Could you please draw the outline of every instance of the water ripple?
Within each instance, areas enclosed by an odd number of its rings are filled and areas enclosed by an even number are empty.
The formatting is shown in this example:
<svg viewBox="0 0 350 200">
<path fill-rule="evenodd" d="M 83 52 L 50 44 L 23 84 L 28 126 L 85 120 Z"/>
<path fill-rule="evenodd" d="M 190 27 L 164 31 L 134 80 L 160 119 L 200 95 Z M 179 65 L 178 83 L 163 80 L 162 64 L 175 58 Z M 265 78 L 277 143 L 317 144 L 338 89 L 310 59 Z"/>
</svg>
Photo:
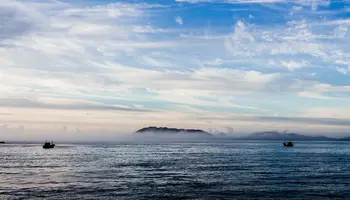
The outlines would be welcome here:
<svg viewBox="0 0 350 200">
<path fill-rule="evenodd" d="M 349 188 L 350 172 L 350 143 L 342 142 L 298 142 L 294 148 L 284 148 L 277 142 L 225 141 L 208 141 L 206 142 L 183 142 L 156 144 L 135 144 L 58 145 L 56 149 L 46 150 L 42 149 L 40 145 L 28 144 L 9 144 L 0 146 L 0 199 L 170 199 L 331 199 L 346 199 L 350 194 Z"/>
</svg>

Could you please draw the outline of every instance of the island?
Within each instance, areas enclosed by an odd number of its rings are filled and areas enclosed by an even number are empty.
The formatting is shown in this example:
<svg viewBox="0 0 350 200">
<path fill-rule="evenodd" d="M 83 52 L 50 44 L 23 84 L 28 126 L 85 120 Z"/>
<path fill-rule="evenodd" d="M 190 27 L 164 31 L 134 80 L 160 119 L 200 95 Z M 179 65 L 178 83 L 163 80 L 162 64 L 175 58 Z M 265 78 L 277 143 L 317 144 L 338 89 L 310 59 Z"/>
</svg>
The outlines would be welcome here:
<svg viewBox="0 0 350 200">
<path fill-rule="evenodd" d="M 0 144 L 5 144 L 5 141 L 0 141 Z"/>
<path fill-rule="evenodd" d="M 176 128 L 160 127 L 150 126 L 152 127 L 146 127 L 136 131 L 135 134 L 138 135 L 143 135 L 148 134 L 146 135 L 152 134 L 150 135 L 165 136 L 193 136 L 198 137 L 202 136 L 209 137 L 213 135 L 209 133 L 199 129 L 180 129 Z"/>
</svg>

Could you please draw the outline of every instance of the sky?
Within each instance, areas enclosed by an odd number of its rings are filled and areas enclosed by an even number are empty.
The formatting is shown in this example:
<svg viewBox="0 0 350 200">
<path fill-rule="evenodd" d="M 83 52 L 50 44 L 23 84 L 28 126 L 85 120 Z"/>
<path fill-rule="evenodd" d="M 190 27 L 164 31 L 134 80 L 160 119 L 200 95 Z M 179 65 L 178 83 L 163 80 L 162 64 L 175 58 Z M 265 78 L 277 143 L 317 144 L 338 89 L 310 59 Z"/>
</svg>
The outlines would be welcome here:
<svg viewBox="0 0 350 200">
<path fill-rule="evenodd" d="M 67 138 L 74 139 L 110 138 L 121 133 L 131 133 L 145 126 L 163 126 L 183 128 L 196 128 L 216 132 L 221 131 L 236 135 L 269 130 L 290 131 L 308 134 L 321 134 L 329 136 L 350 136 L 350 0 L 304 0 L 147 0 L 112 1 L 105 0 L 0 0 L 0 138 L 9 139 Z"/>
</svg>

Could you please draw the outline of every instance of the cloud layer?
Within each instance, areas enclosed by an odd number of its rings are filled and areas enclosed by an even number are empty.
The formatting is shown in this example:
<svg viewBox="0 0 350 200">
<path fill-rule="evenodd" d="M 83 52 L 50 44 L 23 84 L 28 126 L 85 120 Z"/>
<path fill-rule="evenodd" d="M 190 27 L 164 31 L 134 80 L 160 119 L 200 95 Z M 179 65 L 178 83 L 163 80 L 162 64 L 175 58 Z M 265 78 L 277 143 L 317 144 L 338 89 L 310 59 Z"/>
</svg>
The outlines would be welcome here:
<svg viewBox="0 0 350 200">
<path fill-rule="evenodd" d="M 256 129 L 286 128 L 310 132 L 335 129 L 339 132 L 345 132 L 344 127 L 349 126 L 347 114 L 350 88 L 350 54 L 347 9 L 348 1 L 336 2 L 327 1 L 239 0 L 230 1 L 210 0 L 180 0 L 170 3 L 160 1 L 151 3 L 118 1 L 93 3 L 66 1 L 20 1 L 2 0 L 0 4 L 0 77 L 0 108 L 5 114 L 0 116 L 6 127 L 23 127 L 20 131 L 40 130 L 44 132 L 60 127 L 65 123 L 69 130 L 84 132 L 130 132 L 144 125 L 155 125 L 182 126 L 186 128 L 213 128 L 233 126 L 237 132 L 250 132 Z M 69 120 L 62 120 L 66 112 L 73 113 Z M 89 112 L 94 112 L 97 118 L 90 118 Z M 80 119 L 88 119 L 84 124 Z M 103 113 L 111 118 L 105 119 Z M 305 121 L 313 125 L 308 127 Z M 39 121 L 28 116 L 35 116 Z M 334 109 L 340 113 L 334 114 Z"/>
</svg>

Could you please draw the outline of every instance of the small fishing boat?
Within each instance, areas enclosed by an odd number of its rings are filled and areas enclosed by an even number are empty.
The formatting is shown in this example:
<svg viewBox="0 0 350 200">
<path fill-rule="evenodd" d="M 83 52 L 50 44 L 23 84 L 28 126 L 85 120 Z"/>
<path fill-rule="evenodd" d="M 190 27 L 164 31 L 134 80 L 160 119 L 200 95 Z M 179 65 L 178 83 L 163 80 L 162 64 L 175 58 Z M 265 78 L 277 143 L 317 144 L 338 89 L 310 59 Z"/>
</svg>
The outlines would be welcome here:
<svg viewBox="0 0 350 200">
<path fill-rule="evenodd" d="M 48 142 L 46 141 L 43 146 L 44 149 L 50 149 L 55 147 L 55 144 L 51 141 L 52 142 Z"/>
<path fill-rule="evenodd" d="M 294 146 L 292 142 L 290 140 L 289 142 L 285 142 L 282 144 L 286 147 L 293 147 Z"/>
</svg>

